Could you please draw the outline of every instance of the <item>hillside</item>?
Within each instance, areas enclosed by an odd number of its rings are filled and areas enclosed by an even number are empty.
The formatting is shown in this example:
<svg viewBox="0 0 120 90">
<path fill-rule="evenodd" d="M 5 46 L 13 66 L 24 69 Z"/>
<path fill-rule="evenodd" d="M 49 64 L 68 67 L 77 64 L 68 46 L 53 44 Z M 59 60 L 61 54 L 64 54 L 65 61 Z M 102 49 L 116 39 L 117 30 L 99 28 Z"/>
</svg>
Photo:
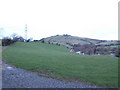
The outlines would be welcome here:
<svg viewBox="0 0 120 90">
<path fill-rule="evenodd" d="M 102 56 L 79 55 L 74 53 L 70 53 L 68 49 L 66 47 L 62 46 L 54 45 L 45 43 L 35 42 L 27 42 L 29 43 L 22 42 L 18 42 L 13 45 L 10 46 L 3 51 L 3 59 L 7 61 L 11 64 L 17 67 L 31 71 L 36 72 L 38 72 L 38 74 L 46 77 L 50 77 L 64 80 L 77 81 L 82 81 L 91 84 L 93 84 L 104 87 L 117 87 L 118 81 L 117 83 L 118 77 L 118 58 L 109 56 Z"/>
<path fill-rule="evenodd" d="M 96 39 L 86 38 L 74 36 L 69 35 L 65 34 L 63 35 L 59 35 L 48 37 L 40 40 L 45 40 L 43 41 L 51 43 L 56 44 L 56 43 L 70 47 L 75 44 L 81 44 L 79 45 L 89 44 L 93 44 L 106 45 L 114 44 L 118 44 L 118 42 L 116 41 L 112 41 L 100 40 Z"/>
</svg>

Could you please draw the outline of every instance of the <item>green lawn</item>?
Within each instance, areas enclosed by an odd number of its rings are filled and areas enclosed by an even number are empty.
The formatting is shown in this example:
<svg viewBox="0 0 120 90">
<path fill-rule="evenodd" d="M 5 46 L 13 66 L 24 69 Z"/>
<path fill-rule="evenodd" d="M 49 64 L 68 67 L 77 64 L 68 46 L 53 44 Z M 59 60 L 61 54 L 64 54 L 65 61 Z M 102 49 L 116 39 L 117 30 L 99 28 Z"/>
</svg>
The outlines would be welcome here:
<svg viewBox="0 0 120 90">
<path fill-rule="evenodd" d="M 109 56 L 91 56 L 79 55 L 74 53 L 70 53 L 68 49 L 62 46 L 53 45 L 44 43 L 37 42 L 33 42 L 25 43 L 19 42 L 11 46 L 3 51 L 3 59 L 7 60 L 10 63 L 20 68 L 32 71 L 37 71 L 49 73 L 51 73 L 53 74 L 49 76 L 61 79 L 60 78 L 68 80 L 77 80 L 84 81 L 88 83 L 93 84 L 100 86 L 111 87 L 117 87 L 118 85 L 118 58 Z"/>
</svg>

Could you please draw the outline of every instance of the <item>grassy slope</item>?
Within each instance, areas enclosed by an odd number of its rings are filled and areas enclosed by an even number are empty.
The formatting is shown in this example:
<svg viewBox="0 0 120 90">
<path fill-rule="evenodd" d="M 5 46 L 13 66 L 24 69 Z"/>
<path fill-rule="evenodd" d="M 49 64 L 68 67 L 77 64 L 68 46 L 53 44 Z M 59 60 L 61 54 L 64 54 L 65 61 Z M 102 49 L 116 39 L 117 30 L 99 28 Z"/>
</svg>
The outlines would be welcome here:
<svg viewBox="0 0 120 90">
<path fill-rule="evenodd" d="M 68 79 L 72 79 L 81 80 L 95 84 L 102 86 L 115 87 L 117 87 L 118 71 L 118 58 L 114 57 L 106 56 L 84 56 L 71 53 L 68 52 L 68 48 L 67 50 L 65 47 L 47 44 L 31 42 L 29 43 L 17 43 L 14 45 L 4 50 L 3 54 L 3 58 L 9 62 L 10 63 L 20 68 L 26 69 L 31 71 L 36 70 L 44 70 L 53 73 L 55 77 L 62 77 Z"/>
<path fill-rule="evenodd" d="M 78 43 L 83 45 L 84 44 L 88 44 L 90 42 L 94 43 L 94 44 L 100 41 L 96 39 L 83 38 L 74 36 L 69 36 L 57 35 L 59 36 L 54 36 L 43 39 L 47 42 L 50 41 L 52 43 L 59 43 L 65 45 L 66 45 L 66 41 L 68 43 L 74 44 L 78 44 Z"/>
<path fill-rule="evenodd" d="M 59 43 L 65 45 L 67 45 L 66 42 L 68 43 L 75 44 L 81 44 L 82 45 L 90 43 L 90 42 L 94 44 L 106 45 L 107 43 L 107 45 L 114 44 L 118 44 L 117 40 L 112 42 L 110 41 L 105 42 L 101 42 L 101 40 L 95 39 L 86 38 L 73 36 L 69 36 L 57 35 L 59 36 L 54 36 L 48 37 L 44 39 L 46 42 L 50 41 L 52 43 Z"/>
</svg>

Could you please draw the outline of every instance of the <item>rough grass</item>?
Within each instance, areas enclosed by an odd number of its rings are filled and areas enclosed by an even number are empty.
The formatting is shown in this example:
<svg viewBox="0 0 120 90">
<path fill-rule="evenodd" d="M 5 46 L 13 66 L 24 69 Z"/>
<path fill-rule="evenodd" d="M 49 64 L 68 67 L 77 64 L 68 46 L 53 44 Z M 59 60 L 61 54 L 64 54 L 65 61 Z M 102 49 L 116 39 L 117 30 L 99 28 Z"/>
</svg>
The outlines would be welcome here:
<svg viewBox="0 0 120 90">
<path fill-rule="evenodd" d="M 43 74 L 44 74 L 46 70 L 48 76 L 50 74 L 51 77 L 62 78 L 69 80 L 77 80 L 77 81 L 81 80 L 86 82 L 89 83 L 105 87 L 117 87 L 118 85 L 118 58 L 109 56 L 84 56 L 72 53 L 70 53 L 68 49 L 62 46 L 53 45 L 44 43 L 35 42 L 25 43 L 19 42 L 12 46 L 11 46 L 3 51 L 3 59 L 7 60 L 10 63 L 20 68 L 32 71 L 44 72 Z"/>
<path fill-rule="evenodd" d="M 61 43 L 59 44 L 70 46 L 65 43 L 75 44 L 79 44 L 80 42 L 81 45 L 88 44 L 90 42 L 94 43 L 94 44 L 100 41 L 96 39 L 93 39 L 85 38 L 73 36 L 69 36 L 57 35 L 59 36 L 54 36 L 43 39 L 46 41 L 44 42 L 48 42 L 48 41 L 52 43 Z"/>
<path fill-rule="evenodd" d="M 101 40 L 88 38 L 82 37 L 73 36 L 69 36 L 57 35 L 58 36 L 53 36 L 45 38 L 44 39 L 45 42 L 58 43 L 59 43 L 66 46 L 71 47 L 67 44 L 65 43 L 69 43 L 73 45 L 76 44 L 81 44 L 82 45 L 90 43 L 90 42 L 94 44 L 104 45 L 117 44 L 118 44 L 117 40 L 113 41 L 108 41 L 102 42 Z"/>
</svg>

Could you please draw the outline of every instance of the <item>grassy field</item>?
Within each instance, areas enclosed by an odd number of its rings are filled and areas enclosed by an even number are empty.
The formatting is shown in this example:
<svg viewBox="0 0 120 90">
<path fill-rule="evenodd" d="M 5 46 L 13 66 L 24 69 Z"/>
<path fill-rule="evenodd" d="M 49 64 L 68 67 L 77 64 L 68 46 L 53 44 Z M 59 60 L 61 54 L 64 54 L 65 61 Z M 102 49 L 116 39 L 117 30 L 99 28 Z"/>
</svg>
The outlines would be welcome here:
<svg viewBox="0 0 120 90">
<path fill-rule="evenodd" d="M 3 59 L 7 60 L 10 63 L 16 66 L 17 67 L 28 70 L 33 71 L 41 72 L 40 76 L 41 75 L 45 75 L 48 77 L 54 77 L 59 79 L 83 81 L 88 83 L 93 84 L 100 86 L 111 87 L 117 87 L 118 83 L 118 58 L 109 56 L 91 56 L 79 55 L 74 53 L 70 53 L 68 49 L 62 46 L 53 45 L 49 44 L 36 42 L 32 42 L 26 43 L 19 42 L 11 46 L 3 51 Z"/>
</svg>

